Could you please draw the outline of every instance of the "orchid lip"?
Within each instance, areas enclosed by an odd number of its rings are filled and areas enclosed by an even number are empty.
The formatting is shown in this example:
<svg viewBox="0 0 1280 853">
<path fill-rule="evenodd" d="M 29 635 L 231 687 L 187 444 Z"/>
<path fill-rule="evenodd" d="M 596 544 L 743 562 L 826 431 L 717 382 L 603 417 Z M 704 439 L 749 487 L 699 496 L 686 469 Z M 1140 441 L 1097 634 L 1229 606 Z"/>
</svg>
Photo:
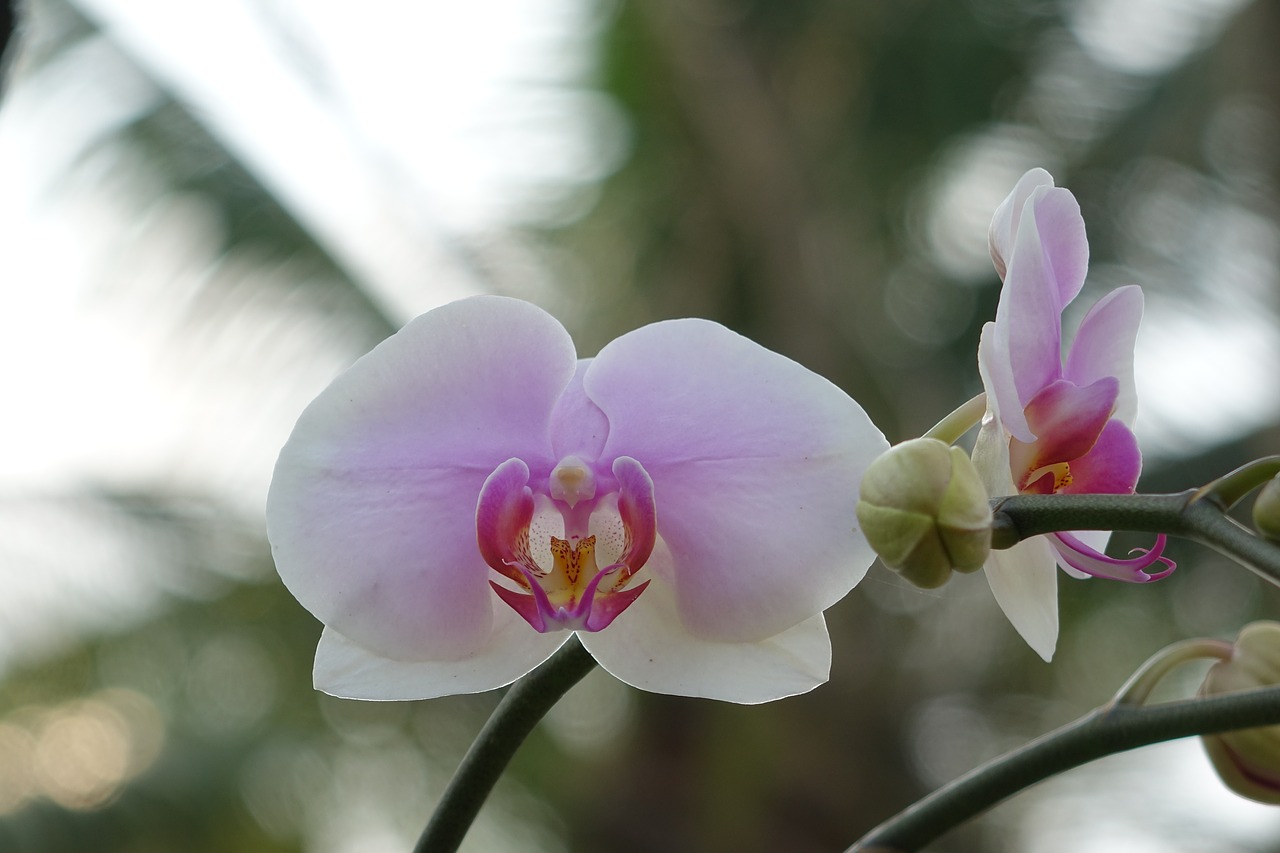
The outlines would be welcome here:
<svg viewBox="0 0 1280 853">
<path fill-rule="evenodd" d="M 516 584 L 517 589 L 490 580 L 494 592 L 538 632 L 557 630 L 601 631 L 637 599 L 649 583 L 630 584 L 650 556 L 657 535 L 652 480 L 636 460 L 621 456 L 611 465 L 616 487 L 597 495 L 597 481 L 591 464 L 575 456 L 563 459 L 550 476 L 546 493 L 535 495 L 529 484 L 529 466 L 515 457 L 499 465 L 485 482 L 477 504 L 476 520 L 479 548 L 490 568 Z M 596 566 L 597 545 L 603 545 L 611 560 L 602 570 Z M 555 523 L 563 523 L 564 538 L 546 532 Z"/>
<path fill-rule="evenodd" d="M 1113 558 L 1094 550 L 1073 534 L 1066 532 L 1051 534 L 1055 549 L 1062 560 L 1073 568 L 1092 576 L 1135 583 L 1147 583 L 1162 579 L 1175 570 L 1176 564 L 1170 559 L 1162 555 L 1167 541 L 1166 534 L 1159 534 L 1150 549 L 1134 549 L 1139 556 L 1127 559 Z M 1144 570 L 1160 562 L 1165 568 L 1151 574 Z"/>
</svg>

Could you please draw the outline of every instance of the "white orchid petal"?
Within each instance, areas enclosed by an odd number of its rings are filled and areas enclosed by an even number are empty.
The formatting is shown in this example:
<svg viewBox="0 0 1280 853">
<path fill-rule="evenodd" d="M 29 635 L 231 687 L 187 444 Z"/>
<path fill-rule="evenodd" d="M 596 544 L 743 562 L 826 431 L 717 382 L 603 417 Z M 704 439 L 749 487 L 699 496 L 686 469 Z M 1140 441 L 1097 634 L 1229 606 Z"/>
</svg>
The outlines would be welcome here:
<svg viewBox="0 0 1280 853">
<path fill-rule="evenodd" d="M 1033 537 L 1008 549 L 993 551 L 985 566 L 985 573 L 997 602 L 1013 626 L 1037 654 L 1047 661 L 1052 659 L 1058 635 L 1057 578 L 1056 558 L 1053 548 L 1045 537 Z"/>
<path fill-rule="evenodd" d="M 579 635 L 583 643 L 603 668 L 624 682 L 641 689 L 668 694 L 716 699 L 744 704 L 757 704 L 807 692 L 828 680 L 832 650 L 824 619 L 820 613 L 778 634 L 756 642 L 720 642 L 695 636 L 682 624 L 670 586 L 656 579 L 641 597 L 604 632 Z"/>
<path fill-rule="evenodd" d="M 328 694 L 344 698 L 372 700 L 418 700 L 450 695 L 483 692 L 507 685 L 526 674 L 553 654 L 570 636 L 569 632 L 535 633 L 509 609 L 510 618 L 503 617 L 501 624 L 491 633 L 489 643 L 475 655 L 459 661 L 401 661 L 383 657 L 362 647 L 331 628 L 324 628 L 316 653 L 313 676 L 315 687 Z"/>
</svg>

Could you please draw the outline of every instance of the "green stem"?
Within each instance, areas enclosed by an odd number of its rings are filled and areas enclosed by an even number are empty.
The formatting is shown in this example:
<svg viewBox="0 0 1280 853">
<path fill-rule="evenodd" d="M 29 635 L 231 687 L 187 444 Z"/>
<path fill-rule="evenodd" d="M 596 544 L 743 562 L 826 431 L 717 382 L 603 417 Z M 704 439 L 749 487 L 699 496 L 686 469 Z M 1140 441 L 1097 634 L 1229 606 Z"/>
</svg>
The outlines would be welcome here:
<svg viewBox="0 0 1280 853">
<path fill-rule="evenodd" d="M 986 409 L 986 393 L 980 393 L 963 404 L 945 417 L 937 424 L 925 433 L 923 437 L 937 439 L 952 445 L 971 428 L 979 423 Z"/>
<path fill-rule="evenodd" d="M 515 753 L 536 725 L 564 694 L 587 675 L 597 664 L 575 636 L 547 661 L 514 684 L 500 702 L 463 759 L 414 849 L 415 853 L 450 853 L 457 850 L 487 797 Z"/>
<path fill-rule="evenodd" d="M 1111 704 L 1141 705 L 1145 703 L 1158 683 L 1171 671 L 1187 662 L 1209 658 L 1216 660 L 1229 660 L 1235 646 L 1228 641 L 1206 638 L 1196 638 L 1175 643 L 1160 650 L 1145 662 L 1122 686 L 1111 700 Z"/>
<path fill-rule="evenodd" d="M 993 503 L 994 523 L 993 547 L 1006 548 L 1034 535 L 1071 530 L 1121 530 L 1169 534 L 1197 541 L 1231 558 L 1273 583 L 1280 586 L 1280 546 L 1257 537 L 1225 514 L 1225 508 L 1211 495 L 1198 499 L 1200 492 L 1191 490 L 1183 493 L 1158 495 L 1022 495 L 998 499 Z"/>
<path fill-rule="evenodd" d="M 993 761 L 948 784 L 877 827 L 848 849 L 847 853 L 912 853 L 955 827 L 1018 792 L 1045 779 L 1098 758 L 1158 742 L 1280 723 L 1280 686 L 1143 707 L 1128 705 L 1104 706 L 1071 723 Z"/>
<path fill-rule="evenodd" d="M 1229 509 L 1254 490 L 1280 474 L 1280 456 L 1269 456 L 1248 463 L 1202 487 L 1197 493 L 1197 500 L 1212 496 L 1224 508 Z"/>
</svg>

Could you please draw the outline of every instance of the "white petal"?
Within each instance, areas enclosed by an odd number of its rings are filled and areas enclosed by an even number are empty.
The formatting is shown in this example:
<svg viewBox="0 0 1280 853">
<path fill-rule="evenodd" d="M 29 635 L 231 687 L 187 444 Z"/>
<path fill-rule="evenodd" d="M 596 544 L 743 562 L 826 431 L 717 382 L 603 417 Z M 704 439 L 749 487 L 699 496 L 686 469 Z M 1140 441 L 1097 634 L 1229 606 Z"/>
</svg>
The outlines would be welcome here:
<svg viewBox="0 0 1280 853">
<path fill-rule="evenodd" d="M 1009 451 L 1009 436 L 999 415 L 998 410 L 992 411 L 992 399 L 988 395 L 988 413 L 984 418 L 975 442 L 972 458 L 982 483 L 991 498 L 1005 497 L 1017 494 L 1017 490 L 1012 478 Z"/>
<path fill-rule="evenodd" d="M 750 704 L 762 703 L 809 691 L 828 680 L 832 649 L 821 613 L 775 636 L 753 643 L 716 642 L 692 636 L 681 624 L 670 587 L 656 578 L 635 603 L 602 632 L 580 635 L 580 639 L 604 669 L 627 684 L 648 691 Z"/>
<path fill-rule="evenodd" d="M 330 628 L 324 628 L 316 653 L 313 678 L 316 689 L 337 697 L 371 700 L 418 700 L 450 695 L 483 692 L 510 684 L 545 660 L 570 637 L 569 632 L 537 633 L 512 613 L 491 636 L 489 643 L 475 656 L 460 661 L 397 661 L 377 655 Z"/>
<path fill-rule="evenodd" d="M 996 600 L 1014 627 L 1029 645 L 1047 662 L 1052 659 L 1058 637 L 1057 570 L 1053 549 L 1045 538 L 1037 536 L 1022 542 L 1008 549 L 993 551 L 985 566 L 985 572 Z"/>
</svg>

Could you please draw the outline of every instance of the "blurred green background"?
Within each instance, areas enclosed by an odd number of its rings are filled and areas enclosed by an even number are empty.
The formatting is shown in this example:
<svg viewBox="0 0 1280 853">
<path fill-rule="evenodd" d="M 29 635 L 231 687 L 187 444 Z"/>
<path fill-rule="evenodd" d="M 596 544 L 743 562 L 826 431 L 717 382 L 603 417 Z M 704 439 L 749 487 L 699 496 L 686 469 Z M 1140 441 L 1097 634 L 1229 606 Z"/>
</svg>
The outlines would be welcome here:
<svg viewBox="0 0 1280 853">
<path fill-rule="evenodd" d="M 0 617 L 0 852 L 407 851 L 496 694 L 411 703 L 350 703 L 313 692 L 308 671 L 320 626 L 282 588 L 271 567 L 260 510 L 274 457 L 300 409 L 336 372 L 414 315 L 464 293 L 499 292 L 534 300 L 565 321 L 585 354 L 644 322 L 690 314 L 718 320 L 834 380 L 860 401 L 893 442 L 918 434 L 978 390 L 975 343 L 999 293 L 985 243 L 990 213 L 1025 169 L 1041 164 L 1081 199 L 1093 250 L 1089 285 L 1067 322 L 1108 288 L 1136 281 L 1149 298 L 1137 359 L 1146 491 L 1182 490 L 1280 447 L 1280 52 L 1280 5 L 1240 0 L 483 0 L 469 5 L 395 2 L 31 0 L 22 5 L 0 116 Z M 828 615 L 836 656 L 830 683 L 805 696 L 755 708 L 643 694 L 596 673 L 572 692 L 524 748 L 468 839 L 469 851 L 836 851 L 929 789 L 1103 701 L 1146 656 L 1179 637 L 1232 634 L 1247 621 L 1280 613 L 1275 591 L 1204 550 L 1174 542 L 1179 572 L 1153 587 L 1062 581 L 1064 629 L 1055 663 L 1044 665 L 1002 620 L 980 575 L 929 593 L 906 587 L 880 566 Z M 1280 852 L 1280 814 L 1225 794 L 1193 742 L 1106 760 L 1032 790 L 936 845 L 938 851 Z"/>
</svg>

